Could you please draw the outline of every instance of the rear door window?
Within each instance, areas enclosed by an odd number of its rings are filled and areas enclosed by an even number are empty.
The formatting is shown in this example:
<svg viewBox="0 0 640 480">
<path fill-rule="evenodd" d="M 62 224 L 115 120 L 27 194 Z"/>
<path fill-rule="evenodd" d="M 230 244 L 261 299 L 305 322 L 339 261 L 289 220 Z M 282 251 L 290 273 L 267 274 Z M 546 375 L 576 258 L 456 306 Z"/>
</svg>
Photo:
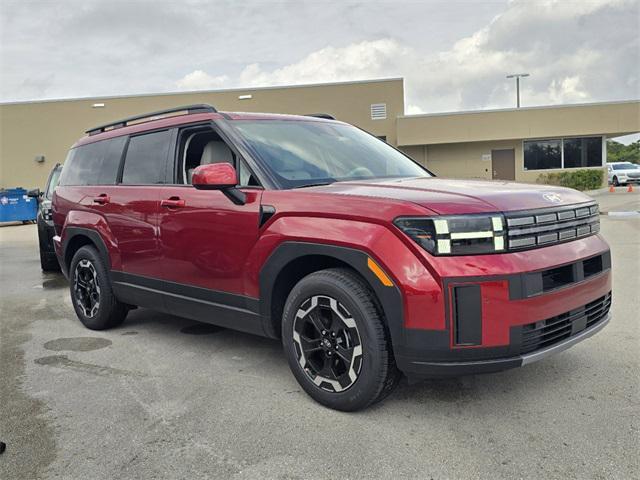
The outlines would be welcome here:
<svg viewBox="0 0 640 480">
<path fill-rule="evenodd" d="M 130 138 L 125 159 L 121 184 L 138 185 L 162 184 L 166 183 L 167 160 L 172 140 L 172 131 L 167 130 L 135 136 Z"/>
</svg>

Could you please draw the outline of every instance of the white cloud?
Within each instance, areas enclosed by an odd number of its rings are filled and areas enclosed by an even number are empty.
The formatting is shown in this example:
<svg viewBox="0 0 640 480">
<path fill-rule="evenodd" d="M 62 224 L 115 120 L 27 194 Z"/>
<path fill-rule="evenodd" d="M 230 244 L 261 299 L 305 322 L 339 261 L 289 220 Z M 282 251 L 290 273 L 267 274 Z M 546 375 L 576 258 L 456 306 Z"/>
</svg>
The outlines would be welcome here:
<svg viewBox="0 0 640 480">
<path fill-rule="evenodd" d="M 166 2 L 162 1 L 108 2 L 97 0 L 29 0 L 4 0 L 9 7 L 0 9 L 0 99 L 9 100 L 128 94 L 354 80 L 405 76 L 407 113 L 510 107 L 515 104 L 515 82 L 505 79 L 506 73 L 525 72 L 532 74 L 522 84 L 522 105 L 613 100 L 639 97 L 640 36 L 638 32 L 639 0 L 518 0 L 427 2 L 400 0 L 394 3 L 345 0 L 338 2 L 296 2 L 296 9 L 287 3 L 258 0 L 202 2 Z"/>
<path fill-rule="evenodd" d="M 640 46 L 633 14 L 638 12 L 637 2 L 627 0 L 580 2 L 545 1 L 533 4 L 524 0 L 515 0 L 485 27 L 455 42 L 450 49 L 438 52 L 425 52 L 391 38 L 363 41 L 340 47 L 328 46 L 313 52 L 293 63 L 275 68 L 266 68 L 258 63 L 249 64 L 242 70 L 234 84 L 245 86 L 261 86 L 356 80 L 370 78 L 403 76 L 406 80 L 407 113 L 413 113 L 480 108 L 511 107 L 516 102 L 514 81 L 505 79 L 507 73 L 527 72 L 532 75 L 521 82 L 522 105 L 541 105 L 639 97 L 638 68 L 632 59 L 640 56 Z"/>
<path fill-rule="evenodd" d="M 269 71 L 264 69 L 257 63 L 251 64 L 244 68 L 239 77 L 240 84 L 250 86 L 258 86 L 338 81 L 385 76 L 389 76 L 388 72 L 396 61 L 400 61 L 411 54 L 409 48 L 400 45 L 397 41 L 390 39 L 358 42 L 345 47 L 336 47 L 330 46 L 323 48 L 308 55 L 298 62 Z"/>
<path fill-rule="evenodd" d="M 215 76 L 210 75 L 201 70 L 195 70 L 176 81 L 176 87 L 180 90 L 184 90 L 188 91 L 193 90 L 201 90 L 221 88 L 225 86 L 229 82 L 229 78 L 227 75 Z"/>
</svg>

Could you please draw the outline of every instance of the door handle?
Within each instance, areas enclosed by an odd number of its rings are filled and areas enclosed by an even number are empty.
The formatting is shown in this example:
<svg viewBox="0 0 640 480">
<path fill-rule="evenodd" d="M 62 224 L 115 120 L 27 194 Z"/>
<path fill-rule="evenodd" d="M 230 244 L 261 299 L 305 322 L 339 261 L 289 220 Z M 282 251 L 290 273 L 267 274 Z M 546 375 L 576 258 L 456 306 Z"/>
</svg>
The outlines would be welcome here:
<svg viewBox="0 0 640 480">
<path fill-rule="evenodd" d="M 172 197 L 168 199 L 163 199 L 160 203 L 161 207 L 172 208 L 176 208 L 185 207 L 186 203 L 185 204 L 185 200 L 181 199 L 178 197 Z"/>
<path fill-rule="evenodd" d="M 99 204 L 105 204 L 110 202 L 110 196 L 106 194 L 103 193 L 93 198 L 93 202 Z"/>
</svg>

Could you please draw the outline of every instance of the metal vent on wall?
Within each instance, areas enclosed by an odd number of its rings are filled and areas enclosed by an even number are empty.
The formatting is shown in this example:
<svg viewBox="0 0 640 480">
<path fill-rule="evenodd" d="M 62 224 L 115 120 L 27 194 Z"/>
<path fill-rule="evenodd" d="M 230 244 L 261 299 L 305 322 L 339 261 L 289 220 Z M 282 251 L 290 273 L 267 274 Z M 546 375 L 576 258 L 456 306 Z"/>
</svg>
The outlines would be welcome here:
<svg viewBox="0 0 640 480">
<path fill-rule="evenodd" d="M 371 104 L 370 111 L 371 109 L 371 120 L 383 120 L 387 118 L 387 108 L 386 103 L 381 103 L 377 104 Z"/>
</svg>

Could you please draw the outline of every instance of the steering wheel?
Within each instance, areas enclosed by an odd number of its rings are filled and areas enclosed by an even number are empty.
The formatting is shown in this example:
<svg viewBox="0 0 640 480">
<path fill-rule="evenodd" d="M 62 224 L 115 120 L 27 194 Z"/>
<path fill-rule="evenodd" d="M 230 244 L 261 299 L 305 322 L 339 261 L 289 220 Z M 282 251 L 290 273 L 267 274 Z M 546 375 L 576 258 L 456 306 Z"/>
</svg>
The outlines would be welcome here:
<svg viewBox="0 0 640 480">
<path fill-rule="evenodd" d="M 363 166 L 360 166 L 355 168 L 348 172 L 346 176 L 348 177 L 357 176 L 369 177 L 373 176 L 373 173 L 367 168 Z"/>
</svg>

